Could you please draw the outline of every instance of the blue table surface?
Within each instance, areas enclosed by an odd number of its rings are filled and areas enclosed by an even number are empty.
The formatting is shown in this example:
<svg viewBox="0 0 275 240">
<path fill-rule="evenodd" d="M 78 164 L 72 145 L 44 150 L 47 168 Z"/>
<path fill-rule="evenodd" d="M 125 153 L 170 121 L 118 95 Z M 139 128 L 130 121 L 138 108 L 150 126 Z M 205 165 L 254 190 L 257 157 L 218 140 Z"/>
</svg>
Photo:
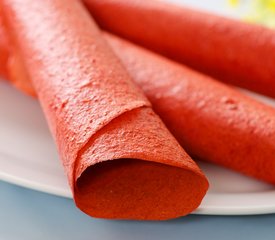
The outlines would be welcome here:
<svg viewBox="0 0 275 240">
<path fill-rule="evenodd" d="M 266 240 L 275 239 L 275 214 L 269 215 L 247 216 L 213 216 L 191 215 L 179 219 L 161 222 L 125 221 L 104 220 L 92 218 L 86 215 L 76 208 L 72 200 L 47 194 L 16 186 L 0 181 L 0 240 L 22 240 L 67 239 L 71 239 L 122 240 L 126 239 L 137 240 L 162 240 L 167 239 L 171 240 L 182 239 L 209 239 L 213 240 L 217 239 L 227 240 L 250 239 L 248 240 L 261 239 Z"/>
</svg>

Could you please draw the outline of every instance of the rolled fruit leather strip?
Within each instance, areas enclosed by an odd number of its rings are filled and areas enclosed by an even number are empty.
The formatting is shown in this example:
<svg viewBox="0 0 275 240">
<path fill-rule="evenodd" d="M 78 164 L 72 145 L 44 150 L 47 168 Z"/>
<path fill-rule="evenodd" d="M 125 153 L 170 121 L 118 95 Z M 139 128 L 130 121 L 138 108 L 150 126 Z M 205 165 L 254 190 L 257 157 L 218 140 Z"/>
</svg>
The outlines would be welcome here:
<svg viewBox="0 0 275 240">
<path fill-rule="evenodd" d="M 142 89 L 152 104 L 153 108 L 186 151 L 192 156 L 227 167 L 234 170 L 267 182 L 275 184 L 275 108 L 259 102 L 226 85 L 177 63 L 167 59 L 112 35 L 104 33 L 107 41 L 115 52 L 120 58 L 133 79 Z"/>
<path fill-rule="evenodd" d="M 149 103 L 140 90 L 132 82 L 128 74 L 102 37 L 100 31 L 79 1 L 75 0 L 58 0 L 54 1 L 48 0 L 41 1 L 31 0 L 6 0 L 1 1 L 6 31 L 10 38 L 12 48 L 10 52 L 11 56 L 15 55 L 20 57 L 21 61 L 17 61 L 26 72 L 34 87 L 48 122 L 51 131 L 54 138 L 72 190 L 75 202 L 80 209 L 90 215 L 96 217 L 115 219 L 162 220 L 186 215 L 198 207 L 208 188 L 208 182 L 197 166 L 179 145 L 166 128 L 157 115 L 153 112 Z"/>
<path fill-rule="evenodd" d="M 270 183 L 275 183 L 275 163 L 274 159 L 275 153 L 274 141 L 275 131 L 275 109 L 258 102 L 223 84 L 176 63 L 145 50 L 115 36 L 105 33 L 104 36 L 110 45 L 119 57 L 134 80 L 142 89 L 153 105 L 155 111 L 159 114 L 166 125 L 185 149 L 192 155 L 201 159 L 224 166 L 245 174 Z"/>
<path fill-rule="evenodd" d="M 136 0 L 127 1 L 123 0 L 83 0 L 97 22 L 102 28 L 121 36 L 189 66 L 227 83 L 235 85 L 275 98 L 275 70 L 274 66 L 275 58 L 275 31 L 272 29 L 223 17 L 197 10 L 157 0 L 146 1 Z"/>
</svg>

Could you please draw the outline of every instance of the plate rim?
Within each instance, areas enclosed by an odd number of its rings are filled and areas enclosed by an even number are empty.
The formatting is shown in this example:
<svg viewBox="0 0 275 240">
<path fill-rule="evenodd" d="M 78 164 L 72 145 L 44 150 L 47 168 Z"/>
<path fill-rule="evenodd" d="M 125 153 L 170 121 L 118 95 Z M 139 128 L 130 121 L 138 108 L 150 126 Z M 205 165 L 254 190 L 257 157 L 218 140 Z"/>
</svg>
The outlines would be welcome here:
<svg viewBox="0 0 275 240">
<path fill-rule="evenodd" d="M 190 214 L 207 215 L 217 215 L 232 216 L 245 215 L 255 215 L 270 214 L 275 213 L 275 201 L 271 198 L 275 199 L 275 189 L 270 189 L 260 193 L 259 192 L 245 193 L 222 193 L 208 192 L 202 201 L 201 205 L 193 212 Z M 11 174 L 4 171 L 0 169 L 0 180 L 12 184 L 29 189 L 41 192 L 55 196 L 64 198 L 73 199 L 72 194 L 68 185 L 68 189 L 62 189 L 59 187 L 39 182 L 20 176 Z M 237 203 L 225 207 L 223 202 L 234 200 L 236 203 L 236 198 L 242 199 L 243 202 L 253 199 L 257 202 L 258 198 L 263 199 L 264 197 L 265 201 L 259 205 L 251 205 L 245 206 L 237 202 Z M 9 157 L 16 158 L 16 157 L 10 155 Z M 0 156 L 3 155 L 0 151 Z M 32 171 L 31 168 L 27 170 Z"/>
</svg>

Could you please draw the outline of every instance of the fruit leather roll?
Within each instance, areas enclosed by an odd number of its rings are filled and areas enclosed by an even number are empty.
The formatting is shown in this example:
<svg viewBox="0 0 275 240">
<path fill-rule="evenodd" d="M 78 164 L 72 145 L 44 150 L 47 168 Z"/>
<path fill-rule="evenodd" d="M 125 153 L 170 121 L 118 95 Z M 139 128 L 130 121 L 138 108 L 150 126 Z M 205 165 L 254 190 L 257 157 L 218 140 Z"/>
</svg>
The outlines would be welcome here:
<svg viewBox="0 0 275 240">
<path fill-rule="evenodd" d="M 146 47 L 214 77 L 227 83 L 239 86 L 275 98 L 275 72 L 274 68 L 275 54 L 275 31 L 267 28 L 230 19 L 200 11 L 194 10 L 189 8 L 154 0 L 148 1 L 133 0 L 129 1 L 121 0 L 83 0 L 88 8 L 102 28 L 115 33 Z"/>
<path fill-rule="evenodd" d="M 236 90 L 205 76 L 183 66 L 138 47 L 130 43 L 112 35 L 105 33 L 105 37 L 110 45 L 122 61 L 124 65 L 135 81 L 142 89 L 152 103 L 155 111 L 160 115 L 170 130 L 182 145 L 187 149 L 190 154 L 201 159 L 216 163 L 257 178 L 275 184 L 275 162 L 274 158 L 275 154 L 275 148 L 273 143 L 275 134 L 275 113 L 274 109 L 244 95 Z"/>
<path fill-rule="evenodd" d="M 186 150 L 192 156 L 227 167 L 275 185 L 275 109 L 251 98 L 226 85 L 177 63 L 111 35 L 105 34 L 108 42 L 119 57 L 134 80 L 142 89 L 152 104 L 155 111 L 162 119 L 172 133 Z"/>
<path fill-rule="evenodd" d="M 1 3 L 6 31 L 10 39 L 11 47 L 10 54 L 18 59 L 16 66 L 21 65 L 34 87 L 37 94 L 56 144 L 70 184 L 76 204 L 82 210 L 90 216 L 114 219 L 134 219 L 157 220 L 167 219 L 181 216 L 189 213 L 198 207 L 208 187 L 208 182 L 197 166 L 178 144 L 152 109 L 148 101 L 143 95 L 140 89 L 133 84 L 128 74 L 102 37 L 94 22 L 78 0 L 45 0 L 41 1 L 33 0 L 2 0 Z"/>
<path fill-rule="evenodd" d="M 119 57 L 135 81 L 143 90 L 153 104 L 154 109 L 162 118 L 166 124 L 182 145 L 187 149 L 189 153 L 201 159 L 216 163 L 257 178 L 271 183 L 275 183 L 275 179 L 274 175 L 275 169 L 274 160 L 275 152 L 273 143 L 274 139 L 275 114 L 274 109 L 258 102 L 242 94 L 235 90 L 212 79 L 136 46 L 114 36 L 105 33 L 105 37 L 110 45 Z"/>
<path fill-rule="evenodd" d="M 105 37 L 110 45 L 122 61 L 124 65 L 135 81 L 142 89 L 153 104 L 154 109 L 161 117 L 177 139 L 188 151 L 192 155 L 206 161 L 213 162 L 268 182 L 275 184 L 275 163 L 274 159 L 275 153 L 274 141 L 275 131 L 275 112 L 273 108 L 258 102 L 232 88 L 185 67 L 132 44 L 112 35 L 105 33 Z"/>
</svg>

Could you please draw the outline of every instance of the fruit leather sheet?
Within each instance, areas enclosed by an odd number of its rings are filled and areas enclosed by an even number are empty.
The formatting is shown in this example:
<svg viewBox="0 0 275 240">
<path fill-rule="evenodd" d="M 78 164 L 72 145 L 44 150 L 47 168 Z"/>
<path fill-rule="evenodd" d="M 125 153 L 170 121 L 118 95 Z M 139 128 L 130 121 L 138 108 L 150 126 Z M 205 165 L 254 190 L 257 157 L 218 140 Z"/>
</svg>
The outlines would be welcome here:
<svg viewBox="0 0 275 240">
<path fill-rule="evenodd" d="M 169 129 L 188 153 L 197 158 L 218 164 L 275 185 L 275 108 L 259 102 L 224 84 L 177 63 L 109 34 L 104 35 L 134 80 L 142 89 L 152 104 L 155 111 L 161 118 Z"/>
<path fill-rule="evenodd" d="M 95 19 L 101 27 L 114 33 L 183 63 L 195 69 L 203 72 L 227 83 L 239 86 L 275 98 L 275 73 L 274 69 L 275 51 L 275 31 L 261 26 L 242 22 L 237 20 L 227 18 L 181 6 L 171 4 L 164 1 L 154 0 L 149 1 L 141 0 L 133 0 L 129 1 L 121 0 L 83 0 Z"/>
<path fill-rule="evenodd" d="M 275 110 L 244 95 L 238 91 L 194 71 L 188 68 L 145 50 L 115 36 L 105 33 L 105 37 L 132 77 L 153 104 L 154 109 L 161 117 L 169 129 L 181 144 L 192 156 L 230 168 L 234 170 L 274 184 L 275 180 L 274 176 L 275 168 L 274 162 L 275 150 L 273 143 L 275 134 Z"/>
<path fill-rule="evenodd" d="M 186 215 L 198 207 L 208 187 L 208 182 L 197 166 L 178 144 L 157 115 L 153 111 L 150 104 L 139 88 L 134 85 L 125 69 L 102 37 L 96 25 L 78 0 L 69 0 L 49 0 L 38 1 L 34 0 L 2 0 L 1 6 L 5 27 L 10 43 L 10 56 L 15 59 L 13 64 L 8 67 L 9 72 L 14 71 L 13 76 L 21 77 L 21 70 L 24 76 L 21 81 L 30 79 L 43 109 L 56 144 L 70 184 L 76 204 L 81 210 L 94 217 L 117 219 L 129 219 L 162 220 Z"/>
</svg>

